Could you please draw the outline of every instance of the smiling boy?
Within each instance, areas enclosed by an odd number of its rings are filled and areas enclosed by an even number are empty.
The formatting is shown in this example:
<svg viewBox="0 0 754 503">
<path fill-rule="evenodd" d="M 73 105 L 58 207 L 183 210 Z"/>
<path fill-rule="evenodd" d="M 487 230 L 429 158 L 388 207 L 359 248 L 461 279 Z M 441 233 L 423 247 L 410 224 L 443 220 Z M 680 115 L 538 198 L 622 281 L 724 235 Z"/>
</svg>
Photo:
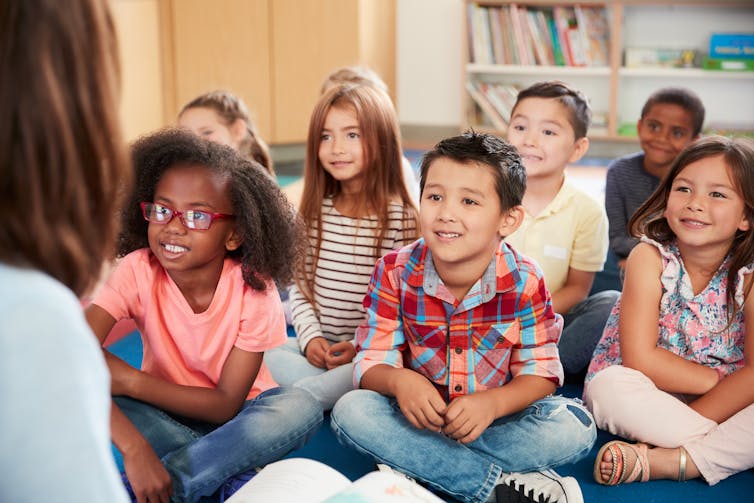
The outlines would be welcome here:
<svg viewBox="0 0 754 503">
<path fill-rule="evenodd" d="M 558 346 L 567 381 L 581 383 L 592 354 L 619 293 L 613 290 L 602 291 L 589 296 L 596 272 L 602 269 L 606 258 L 608 243 L 606 214 L 600 203 L 568 182 L 565 172 L 567 165 L 580 160 L 590 147 L 587 135 L 591 117 L 588 101 L 583 94 L 562 82 L 549 81 L 535 84 L 521 91 L 512 111 L 508 140 L 519 152 L 525 165 L 528 182 L 522 201 L 524 216 L 522 224 L 517 231 L 506 237 L 506 242 L 520 252 L 534 259 L 542 268 L 546 284 L 552 295 L 553 309 L 564 317 L 563 332 Z"/>
<path fill-rule="evenodd" d="M 655 190 L 675 159 L 684 147 L 701 136 L 706 111 L 701 100 L 693 91 L 683 88 L 671 87 L 658 90 L 650 95 L 643 107 L 637 123 L 637 130 L 641 151 L 615 159 L 608 167 L 605 190 L 605 207 L 609 221 L 610 250 L 615 254 L 618 264 L 622 269 L 628 254 L 640 240 L 628 234 L 627 223 L 636 210 Z"/>
<path fill-rule="evenodd" d="M 475 502 L 510 501 L 522 494 L 529 495 L 514 501 L 583 501 L 578 484 L 572 477 L 561 477 L 548 467 L 576 461 L 588 453 L 597 435 L 591 417 L 578 402 L 551 395 L 564 378 L 556 345 L 561 329 L 561 317 L 554 312 L 538 265 L 507 246 L 501 239 L 517 229 L 523 217 L 521 202 L 527 178 L 519 156 L 510 145 L 493 136 L 471 132 L 441 141 L 422 159 L 420 219 L 423 238 L 378 260 L 364 302 L 368 318 L 356 331 L 357 355 L 354 361 L 354 381 L 360 388 L 341 397 L 331 414 L 332 425 L 340 441 L 456 500 Z"/>
</svg>

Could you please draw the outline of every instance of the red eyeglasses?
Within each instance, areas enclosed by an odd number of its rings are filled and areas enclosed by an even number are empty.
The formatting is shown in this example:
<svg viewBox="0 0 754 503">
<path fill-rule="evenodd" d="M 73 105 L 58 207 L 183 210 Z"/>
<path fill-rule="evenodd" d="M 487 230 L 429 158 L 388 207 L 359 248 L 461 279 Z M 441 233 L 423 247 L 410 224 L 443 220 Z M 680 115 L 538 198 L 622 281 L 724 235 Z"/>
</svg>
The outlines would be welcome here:
<svg viewBox="0 0 754 503">
<path fill-rule="evenodd" d="M 214 220 L 223 219 L 234 218 L 235 215 L 220 213 L 213 213 L 200 210 L 188 210 L 182 212 L 157 203 L 143 202 L 140 205 L 144 218 L 151 223 L 166 224 L 170 222 L 173 218 L 177 216 L 185 227 L 192 230 L 205 230 L 209 229 Z"/>
</svg>

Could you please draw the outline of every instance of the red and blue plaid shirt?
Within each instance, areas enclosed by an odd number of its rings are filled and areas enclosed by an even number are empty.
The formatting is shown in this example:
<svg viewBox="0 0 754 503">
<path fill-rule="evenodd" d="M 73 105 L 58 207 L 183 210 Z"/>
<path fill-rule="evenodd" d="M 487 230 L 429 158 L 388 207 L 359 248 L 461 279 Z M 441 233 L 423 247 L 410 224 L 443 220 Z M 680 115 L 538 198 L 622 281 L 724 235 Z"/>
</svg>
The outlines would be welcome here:
<svg viewBox="0 0 754 503">
<path fill-rule="evenodd" d="M 518 253 L 502 241 L 485 273 L 472 287 L 460 303 L 439 278 L 423 238 L 409 245 L 386 255 L 376 265 L 363 303 L 367 313 L 366 321 L 356 330 L 357 355 L 354 361 L 354 381 L 357 386 L 370 367 L 380 364 L 413 369 L 432 381 L 447 400 L 469 393 L 499 387 L 518 375 L 537 375 L 562 385 L 563 373 L 557 346 L 562 330 L 562 317 L 553 311 L 550 297 L 540 269 L 533 260 Z"/>
</svg>

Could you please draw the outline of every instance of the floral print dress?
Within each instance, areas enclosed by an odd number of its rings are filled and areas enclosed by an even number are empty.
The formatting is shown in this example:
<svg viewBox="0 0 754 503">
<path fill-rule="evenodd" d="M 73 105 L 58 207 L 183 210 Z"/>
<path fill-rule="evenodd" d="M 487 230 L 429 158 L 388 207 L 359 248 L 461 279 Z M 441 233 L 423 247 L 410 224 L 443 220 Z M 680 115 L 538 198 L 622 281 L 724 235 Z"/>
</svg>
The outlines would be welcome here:
<svg viewBox="0 0 754 503">
<path fill-rule="evenodd" d="M 661 253 L 663 268 L 661 276 L 662 290 L 660 310 L 658 346 L 684 358 L 719 370 L 724 375 L 729 375 L 743 365 L 744 334 L 743 297 L 744 275 L 753 273 L 754 263 L 742 268 L 738 272 L 735 288 L 737 309 L 732 323 L 728 327 L 727 307 L 728 269 L 730 257 L 725 260 L 708 284 L 700 293 L 694 295 L 690 280 L 675 242 L 664 245 L 643 236 L 642 241 L 657 247 Z M 620 298 L 614 306 L 602 336 L 594 351 L 585 381 L 586 386 L 599 371 L 612 365 L 619 365 L 622 361 L 620 352 L 618 323 L 621 303 Z"/>
</svg>

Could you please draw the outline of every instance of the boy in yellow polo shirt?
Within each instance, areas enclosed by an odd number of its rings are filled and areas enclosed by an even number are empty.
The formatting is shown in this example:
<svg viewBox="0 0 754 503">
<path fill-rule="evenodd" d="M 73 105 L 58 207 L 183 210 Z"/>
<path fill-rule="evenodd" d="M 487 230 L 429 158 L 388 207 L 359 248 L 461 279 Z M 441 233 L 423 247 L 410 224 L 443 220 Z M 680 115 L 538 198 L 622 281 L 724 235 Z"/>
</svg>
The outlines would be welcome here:
<svg viewBox="0 0 754 503">
<path fill-rule="evenodd" d="M 553 309 L 564 317 L 564 328 L 559 344 L 560 357 L 566 374 L 566 381 L 581 382 L 586 368 L 619 292 L 611 290 L 589 295 L 596 272 L 602 270 L 608 249 L 608 223 L 604 208 L 601 204 L 569 183 L 565 174 L 566 165 L 580 160 L 590 147 L 587 132 L 592 117 L 586 96 L 562 82 L 550 81 L 535 84 L 521 91 L 512 112 L 508 135 L 509 142 L 517 148 L 525 165 L 528 182 L 522 203 L 525 211 L 523 223 L 517 231 L 506 237 L 506 241 L 518 251 L 535 259 L 543 269 L 545 282 L 552 295 Z"/>
</svg>

